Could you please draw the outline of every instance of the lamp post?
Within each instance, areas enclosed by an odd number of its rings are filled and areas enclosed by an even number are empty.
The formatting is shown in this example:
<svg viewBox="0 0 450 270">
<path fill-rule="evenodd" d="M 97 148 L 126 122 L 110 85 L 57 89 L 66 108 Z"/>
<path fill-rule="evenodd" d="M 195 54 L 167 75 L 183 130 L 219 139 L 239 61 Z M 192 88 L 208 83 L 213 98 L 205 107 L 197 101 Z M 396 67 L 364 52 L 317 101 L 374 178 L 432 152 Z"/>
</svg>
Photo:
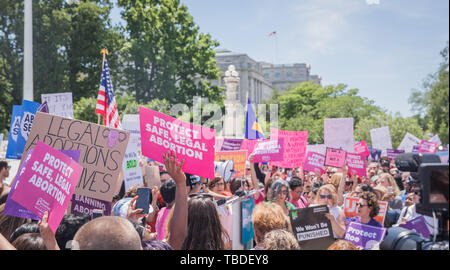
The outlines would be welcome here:
<svg viewBox="0 0 450 270">
<path fill-rule="evenodd" d="M 24 21 L 24 55 L 23 78 L 23 99 L 33 101 L 33 91 L 34 93 L 33 86 L 33 46 L 32 23 L 32 0 L 24 0 L 24 14 L 25 12 Z"/>
</svg>

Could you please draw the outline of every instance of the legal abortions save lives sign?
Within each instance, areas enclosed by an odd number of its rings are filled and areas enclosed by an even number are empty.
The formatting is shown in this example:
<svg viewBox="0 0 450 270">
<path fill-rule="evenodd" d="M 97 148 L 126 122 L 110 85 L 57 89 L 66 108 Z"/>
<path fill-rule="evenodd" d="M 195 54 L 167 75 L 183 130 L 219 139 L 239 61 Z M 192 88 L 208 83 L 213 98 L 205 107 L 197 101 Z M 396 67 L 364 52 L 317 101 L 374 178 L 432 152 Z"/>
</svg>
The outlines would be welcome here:
<svg viewBox="0 0 450 270">
<path fill-rule="evenodd" d="M 321 205 L 317 206 L 292 210 L 289 213 L 292 229 L 298 241 L 301 248 L 305 250 L 326 250 L 334 241 L 332 228 L 330 220 L 324 214 L 329 212 L 328 206 Z"/>
<path fill-rule="evenodd" d="M 130 133 L 127 131 L 102 126 L 88 122 L 38 112 L 34 121 L 32 129 L 25 147 L 24 154 L 34 147 L 39 140 L 56 149 L 71 150 L 82 150 L 78 162 L 83 168 L 80 180 L 75 190 L 75 194 L 81 195 L 106 201 L 111 201 L 118 184 L 117 178 L 121 169 L 125 151 L 129 140 Z"/>
<path fill-rule="evenodd" d="M 82 172 L 83 168 L 69 157 L 41 142 L 38 142 L 29 160 L 19 183 L 11 199 L 21 205 L 41 218 L 42 218 L 45 212 L 49 211 L 49 217 L 48 224 L 54 233 L 57 229 L 65 212 Z"/>
<path fill-rule="evenodd" d="M 169 150 L 176 153 L 179 160 L 185 159 L 183 171 L 195 175 L 208 178 L 214 178 L 214 165 L 215 151 L 214 147 L 215 143 L 215 130 L 196 125 L 177 119 L 156 111 L 140 107 L 140 122 L 142 154 L 147 157 L 157 161 L 163 163 L 163 154 L 167 154 Z"/>
</svg>

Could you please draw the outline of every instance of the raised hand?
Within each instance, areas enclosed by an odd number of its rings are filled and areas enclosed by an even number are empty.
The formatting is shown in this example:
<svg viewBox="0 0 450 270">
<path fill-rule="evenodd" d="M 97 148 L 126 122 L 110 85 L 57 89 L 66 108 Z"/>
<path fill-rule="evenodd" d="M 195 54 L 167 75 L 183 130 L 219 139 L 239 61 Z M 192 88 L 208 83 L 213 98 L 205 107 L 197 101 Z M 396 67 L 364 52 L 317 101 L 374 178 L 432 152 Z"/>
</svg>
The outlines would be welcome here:
<svg viewBox="0 0 450 270">
<path fill-rule="evenodd" d="M 166 169 L 169 174 L 177 184 L 183 182 L 181 183 L 185 183 L 186 179 L 186 177 L 182 169 L 184 165 L 185 161 L 184 159 L 179 163 L 175 152 L 168 151 L 168 154 L 163 154 L 163 158 Z"/>
<path fill-rule="evenodd" d="M 42 238 L 44 241 L 44 243 L 48 250 L 60 250 L 60 249 L 57 243 L 54 232 L 51 229 L 48 223 L 49 212 L 45 212 L 43 217 L 41 221 L 38 222 L 38 223 L 40 230 L 40 234 Z"/>
</svg>

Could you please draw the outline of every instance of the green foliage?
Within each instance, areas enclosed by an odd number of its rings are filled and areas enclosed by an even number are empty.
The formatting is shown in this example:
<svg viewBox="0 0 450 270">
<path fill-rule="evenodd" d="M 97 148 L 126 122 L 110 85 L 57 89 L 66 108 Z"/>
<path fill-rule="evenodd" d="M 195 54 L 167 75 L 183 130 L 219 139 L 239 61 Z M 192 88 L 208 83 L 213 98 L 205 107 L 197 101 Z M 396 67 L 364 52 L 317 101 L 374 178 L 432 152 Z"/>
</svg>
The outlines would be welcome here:
<svg viewBox="0 0 450 270">
<path fill-rule="evenodd" d="M 449 51 L 448 41 L 447 46 L 440 52 L 443 59 L 437 72 L 428 76 L 425 80 L 423 84 L 422 90 L 413 89 L 409 99 L 409 102 L 418 115 L 416 117 L 424 130 L 428 133 L 438 134 L 443 144 L 449 143 L 449 61 L 448 55 Z"/>
<path fill-rule="evenodd" d="M 136 97 L 138 102 L 145 103 L 155 98 L 168 100 L 172 104 L 180 103 L 192 105 L 192 96 L 200 96 L 208 98 L 212 101 L 219 101 L 223 99 L 220 87 L 211 85 L 207 80 L 214 80 L 219 79 L 219 70 L 214 59 L 215 53 L 214 48 L 218 46 L 218 42 L 212 40 L 209 34 L 199 33 L 199 28 L 195 24 L 185 5 L 181 5 L 179 0 L 119 0 L 117 4 L 124 9 L 122 16 L 126 21 L 125 34 L 128 38 L 125 50 L 127 65 L 124 69 L 124 77 L 126 86 Z"/>
<path fill-rule="evenodd" d="M 91 97 L 87 98 L 83 97 L 78 101 L 73 103 L 74 118 L 77 119 L 94 123 L 98 123 L 97 122 L 98 119 L 96 114 L 94 113 L 96 108 L 97 100 L 96 98 Z"/>
</svg>

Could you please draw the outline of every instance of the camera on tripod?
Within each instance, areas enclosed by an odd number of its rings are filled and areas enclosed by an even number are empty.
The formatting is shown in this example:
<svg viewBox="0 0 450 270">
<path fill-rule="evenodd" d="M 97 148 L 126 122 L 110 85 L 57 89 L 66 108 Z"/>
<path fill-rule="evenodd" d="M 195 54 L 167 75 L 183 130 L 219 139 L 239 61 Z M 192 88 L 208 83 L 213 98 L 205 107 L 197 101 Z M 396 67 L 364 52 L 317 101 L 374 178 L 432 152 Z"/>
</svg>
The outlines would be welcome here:
<svg viewBox="0 0 450 270">
<path fill-rule="evenodd" d="M 396 167 L 401 171 L 406 172 L 410 172 L 410 185 L 420 187 L 420 202 L 416 204 L 416 212 L 426 216 L 433 216 L 434 220 L 439 219 L 439 232 L 434 232 L 434 240 L 424 239 L 419 233 L 399 227 L 393 227 L 388 229 L 385 239 L 380 245 L 380 249 L 387 250 L 412 250 L 435 249 L 449 249 L 448 241 L 449 237 L 447 226 L 449 218 L 449 163 L 443 164 L 438 156 L 433 154 L 419 153 L 407 153 L 398 156 L 396 159 Z"/>
</svg>

